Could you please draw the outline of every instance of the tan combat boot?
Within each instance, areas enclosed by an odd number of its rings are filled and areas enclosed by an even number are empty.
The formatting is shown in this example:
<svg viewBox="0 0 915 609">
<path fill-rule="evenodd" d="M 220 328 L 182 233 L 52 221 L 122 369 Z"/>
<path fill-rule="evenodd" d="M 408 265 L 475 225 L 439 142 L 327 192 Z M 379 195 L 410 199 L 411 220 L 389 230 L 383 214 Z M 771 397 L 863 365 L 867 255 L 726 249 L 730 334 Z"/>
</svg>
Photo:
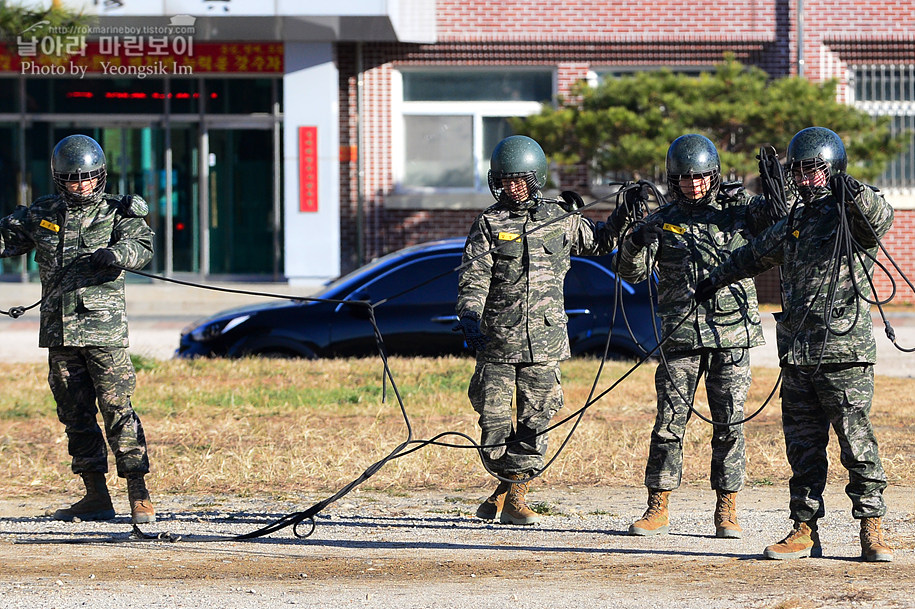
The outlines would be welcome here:
<svg viewBox="0 0 915 609">
<path fill-rule="evenodd" d="M 861 518 L 860 539 L 861 547 L 862 551 L 861 555 L 862 559 L 868 562 L 893 562 L 893 550 L 886 542 L 883 535 L 881 518 L 877 517 Z"/>
<path fill-rule="evenodd" d="M 56 510 L 52 519 L 70 522 L 75 520 L 86 521 L 101 521 L 115 519 L 115 513 L 107 487 L 104 473 L 94 472 L 80 474 L 86 489 L 86 495 L 68 508 Z"/>
<path fill-rule="evenodd" d="M 127 487 L 128 495 L 131 511 L 131 522 L 134 524 L 150 523 L 155 522 L 155 513 L 144 479 L 144 474 L 127 474 Z"/>
<path fill-rule="evenodd" d="M 540 521 L 540 516 L 528 507 L 525 500 L 526 493 L 528 492 L 530 481 L 524 482 L 515 482 L 511 484 L 506 496 L 500 518 L 500 523 L 526 525 L 535 523 Z M 514 480 L 522 480 L 527 477 L 522 474 L 508 474 L 504 477 Z"/>
<path fill-rule="evenodd" d="M 714 515 L 714 520 L 716 535 L 719 538 L 741 538 L 742 530 L 737 521 L 736 506 L 736 492 L 729 493 L 721 491 L 717 491 L 717 500 Z"/>
<path fill-rule="evenodd" d="M 631 525 L 628 531 L 630 535 L 641 536 L 646 536 L 666 534 L 669 532 L 669 514 L 668 510 L 670 491 L 665 491 L 649 489 L 648 503 L 648 507 L 642 518 Z"/>
<path fill-rule="evenodd" d="M 821 557 L 822 553 L 816 520 L 809 523 L 801 522 L 795 522 L 792 531 L 781 541 L 765 548 L 764 555 L 768 559 L 781 560 L 809 557 Z"/>
<path fill-rule="evenodd" d="M 486 499 L 478 508 L 476 512 L 476 517 L 485 520 L 493 520 L 501 515 L 508 491 L 511 485 L 508 482 L 500 481 L 493 494 Z"/>
</svg>

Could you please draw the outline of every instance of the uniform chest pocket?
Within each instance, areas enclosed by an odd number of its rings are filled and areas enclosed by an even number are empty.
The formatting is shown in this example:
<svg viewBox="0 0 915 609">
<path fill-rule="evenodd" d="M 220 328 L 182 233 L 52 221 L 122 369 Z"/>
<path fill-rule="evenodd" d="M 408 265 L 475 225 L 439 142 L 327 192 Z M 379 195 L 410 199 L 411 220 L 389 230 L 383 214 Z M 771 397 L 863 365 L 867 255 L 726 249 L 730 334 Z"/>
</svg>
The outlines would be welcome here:
<svg viewBox="0 0 915 609">
<path fill-rule="evenodd" d="M 514 258 L 519 258 L 523 255 L 524 245 L 520 239 L 501 239 L 496 242 L 497 248 L 494 252 L 495 257 Z"/>
<path fill-rule="evenodd" d="M 61 228 L 54 220 L 42 219 L 34 235 L 36 246 L 36 257 L 39 261 L 50 260 L 54 258 L 58 249 L 61 239 Z"/>
<path fill-rule="evenodd" d="M 569 242 L 564 233 L 556 233 L 558 234 L 548 236 L 543 242 L 543 247 L 546 252 L 551 255 L 564 254 L 569 250 L 570 246 Z"/>
<path fill-rule="evenodd" d="M 664 248 L 668 248 L 680 252 L 689 250 L 689 246 L 685 238 L 679 233 L 668 229 L 664 229 L 661 234 L 660 246 Z"/>
<path fill-rule="evenodd" d="M 786 259 L 805 263 L 809 267 L 811 262 L 819 260 L 824 261 L 831 257 L 834 250 L 836 236 L 834 232 L 824 234 L 820 233 L 800 234 L 796 237 L 791 233 L 787 238 L 787 244 Z"/>
<path fill-rule="evenodd" d="M 665 231 L 662 236 L 661 246 L 658 251 L 658 261 L 659 269 L 663 275 L 677 281 L 683 281 L 688 277 L 692 277 L 693 259 L 693 253 L 687 242 L 682 237 Z"/>
<path fill-rule="evenodd" d="M 494 253 L 493 277 L 496 281 L 510 283 L 515 283 L 521 276 L 523 272 L 523 262 L 524 244 L 519 240 L 507 240 L 498 242 L 499 248 Z"/>
</svg>

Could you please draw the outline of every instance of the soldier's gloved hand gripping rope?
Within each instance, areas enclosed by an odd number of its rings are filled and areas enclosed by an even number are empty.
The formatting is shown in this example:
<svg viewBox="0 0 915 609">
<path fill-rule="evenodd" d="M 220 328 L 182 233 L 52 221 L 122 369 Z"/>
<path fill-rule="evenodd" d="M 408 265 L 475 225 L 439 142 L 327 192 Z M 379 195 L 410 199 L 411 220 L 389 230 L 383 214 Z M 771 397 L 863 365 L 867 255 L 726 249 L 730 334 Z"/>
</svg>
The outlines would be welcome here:
<svg viewBox="0 0 915 609">
<path fill-rule="evenodd" d="M 760 148 L 758 157 L 761 187 L 767 203 L 776 210 L 780 217 L 788 214 L 788 208 L 784 172 L 783 167 L 779 162 L 775 148 L 771 146 L 765 146 Z"/>
<path fill-rule="evenodd" d="M 489 339 L 480 331 L 479 315 L 472 312 L 463 314 L 454 330 L 463 332 L 466 343 L 474 352 L 478 353 L 484 351 Z"/>
<path fill-rule="evenodd" d="M 853 201 L 865 188 L 863 184 L 848 174 L 843 172 L 830 176 L 829 183 L 830 189 L 835 198 L 839 201 L 848 203 Z"/>
</svg>

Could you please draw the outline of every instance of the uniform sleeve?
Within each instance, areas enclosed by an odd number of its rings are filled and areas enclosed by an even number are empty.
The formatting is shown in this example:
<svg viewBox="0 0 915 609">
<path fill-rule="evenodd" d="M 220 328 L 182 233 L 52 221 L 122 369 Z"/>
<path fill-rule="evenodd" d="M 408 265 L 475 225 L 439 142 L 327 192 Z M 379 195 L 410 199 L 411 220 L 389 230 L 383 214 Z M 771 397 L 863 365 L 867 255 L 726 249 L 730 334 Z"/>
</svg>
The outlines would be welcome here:
<svg viewBox="0 0 915 609">
<path fill-rule="evenodd" d="M 787 211 L 769 203 L 763 195 L 757 195 L 752 197 L 748 197 L 746 215 L 746 223 L 751 235 L 756 236 L 757 235 L 783 218 L 787 216 Z"/>
<path fill-rule="evenodd" d="M 881 193 L 875 191 L 871 188 L 865 187 L 863 191 L 855 198 L 854 202 L 848 205 L 849 215 L 852 232 L 855 238 L 863 247 L 868 248 L 876 247 L 878 242 L 891 228 L 894 218 L 894 210 Z"/>
<path fill-rule="evenodd" d="M 608 223 L 592 220 L 579 215 L 575 215 L 576 222 L 572 226 L 576 233 L 573 242 L 572 253 L 580 255 L 597 256 L 608 254 L 612 251 L 616 244 L 618 236 Z"/>
<path fill-rule="evenodd" d="M 469 313 L 475 314 L 481 319 L 488 295 L 492 274 L 493 257 L 491 252 L 492 244 L 491 238 L 486 228 L 485 218 L 481 215 L 474 223 L 470 231 L 465 245 L 458 285 L 458 295 L 456 311 L 459 318 Z"/>
<path fill-rule="evenodd" d="M 29 209 L 24 206 L 17 206 L 13 213 L 0 220 L 0 258 L 12 257 L 28 253 L 36 246 L 27 229 L 29 217 Z"/>
<path fill-rule="evenodd" d="M 741 279 L 755 276 L 782 263 L 784 258 L 784 243 L 787 227 L 787 217 L 780 220 L 762 232 L 747 244 L 733 251 L 727 260 L 710 272 L 711 279 L 718 285 L 727 285 Z"/>
<path fill-rule="evenodd" d="M 631 283 L 638 283 L 648 278 L 651 272 L 651 266 L 650 261 L 654 260 L 657 253 L 658 244 L 654 243 L 645 248 L 632 243 L 631 234 L 621 242 L 612 267 L 623 279 Z"/>
<path fill-rule="evenodd" d="M 119 214 L 114 228 L 112 242 L 108 247 L 114 252 L 117 263 L 122 266 L 129 269 L 141 269 L 151 261 L 153 256 L 153 232 L 142 217 L 138 217 L 135 213 L 124 215 Z M 134 196 L 128 200 L 143 202 L 143 207 L 135 203 L 131 206 L 134 210 L 143 208 L 146 204 L 140 197 Z"/>
<path fill-rule="evenodd" d="M 635 244 L 632 239 L 632 231 L 620 239 L 618 250 L 613 260 L 612 267 L 623 279 L 631 283 L 638 283 L 645 280 L 651 275 L 653 264 L 658 253 L 659 243 L 656 242 L 646 247 Z M 661 224 L 664 218 L 656 212 L 651 214 L 642 221 L 645 223 Z M 634 229 L 638 229 L 643 223 L 639 222 L 629 226 Z"/>
</svg>

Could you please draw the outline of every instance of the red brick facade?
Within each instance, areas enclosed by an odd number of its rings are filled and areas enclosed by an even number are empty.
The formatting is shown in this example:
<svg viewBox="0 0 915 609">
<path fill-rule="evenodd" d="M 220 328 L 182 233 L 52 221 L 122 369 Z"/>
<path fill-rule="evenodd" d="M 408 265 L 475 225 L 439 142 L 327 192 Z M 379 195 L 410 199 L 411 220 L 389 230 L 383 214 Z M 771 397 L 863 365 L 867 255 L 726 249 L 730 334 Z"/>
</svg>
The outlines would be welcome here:
<svg viewBox="0 0 915 609">
<path fill-rule="evenodd" d="M 341 151 L 358 150 L 362 157 L 361 198 L 356 155 L 341 167 L 342 267 L 347 271 L 358 264 L 360 251 L 364 260 L 428 239 L 465 234 L 478 210 L 388 209 L 384 201 L 393 188 L 392 147 L 392 72 L 401 68 L 420 66 L 466 67 L 535 66 L 555 70 L 559 95 L 567 93 L 570 86 L 594 68 L 636 66 L 651 69 L 664 66 L 709 66 L 721 60 L 723 52 L 733 53 L 738 61 L 760 67 L 774 77 L 798 73 L 796 0 L 691 0 L 661 0 L 650 3 L 586 0 L 551 3 L 528 0 L 512 0 L 495 3 L 476 0 L 438 0 L 438 43 L 430 44 L 340 43 L 336 51 L 340 76 Z M 815 80 L 836 77 L 844 81 L 847 61 L 915 62 L 915 2 L 898 0 L 880 2 L 805 0 L 803 76 Z M 886 246 L 908 277 L 915 277 L 915 249 L 911 229 L 915 221 L 915 210 L 899 209 Z M 778 302 L 772 278 L 759 281 L 762 300 Z M 894 302 L 915 302 L 911 288 L 901 286 Z M 362 65 L 361 114 L 357 101 L 358 69 Z M 889 281 L 877 274 L 877 283 L 882 292 Z M 365 236 L 361 248 L 356 244 L 360 228 Z"/>
</svg>

